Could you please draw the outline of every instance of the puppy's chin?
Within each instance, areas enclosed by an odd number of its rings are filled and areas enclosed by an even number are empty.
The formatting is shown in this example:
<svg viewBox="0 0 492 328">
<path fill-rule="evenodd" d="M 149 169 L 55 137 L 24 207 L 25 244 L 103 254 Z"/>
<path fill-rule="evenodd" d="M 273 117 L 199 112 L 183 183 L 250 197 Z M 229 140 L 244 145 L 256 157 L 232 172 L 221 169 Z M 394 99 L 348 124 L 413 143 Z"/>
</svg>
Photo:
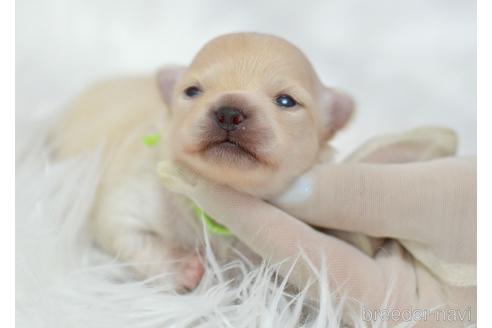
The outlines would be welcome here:
<svg viewBox="0 0 492 328">
<path fill-rule="evenodd" d="M 219 184 L 226 185 L 236 190 L 260 197 L 271 195 L 272 177 L 276 175 L 276 170 L 272 167 L 264 164 L 253 155 L 239 146 L 229 142 L 225 142 L 217 145 L 212 145 L 201 152 L 189 153 L 183 153 L 176 157 L 176 160 L 204 178 Z"/>
</svg>

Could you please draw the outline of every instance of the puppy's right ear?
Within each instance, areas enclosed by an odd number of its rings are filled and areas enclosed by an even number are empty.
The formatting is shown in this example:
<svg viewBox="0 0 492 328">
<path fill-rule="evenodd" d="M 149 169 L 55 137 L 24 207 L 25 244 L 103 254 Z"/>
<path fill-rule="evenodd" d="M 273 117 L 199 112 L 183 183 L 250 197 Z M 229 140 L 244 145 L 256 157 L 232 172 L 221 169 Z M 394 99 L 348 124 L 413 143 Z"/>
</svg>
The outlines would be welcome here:
<svg viewBox="0 0 492 328">
<path fill-rule="evenodd" d="M 322 136 L 325 141 L 333 137 L 337 131 L 345 127 L 350 120 L 355 110 L 355 104 L 351 96 L 337 89 L 325 87 L 323 87 L 321 94 L 321 104 L 323 128 L 323 134 Z"/>
<path fill-rule="evenodd" d="M 166 105 L 170 107 L 172 103 L 172 100 L 176 85 L 186 68 L 187 67 L 181 66 L 166 66 L 158 71 L 157 76 L 157 80 L 158 86 L 160 90 L 161 95 Z"/>
</svg>

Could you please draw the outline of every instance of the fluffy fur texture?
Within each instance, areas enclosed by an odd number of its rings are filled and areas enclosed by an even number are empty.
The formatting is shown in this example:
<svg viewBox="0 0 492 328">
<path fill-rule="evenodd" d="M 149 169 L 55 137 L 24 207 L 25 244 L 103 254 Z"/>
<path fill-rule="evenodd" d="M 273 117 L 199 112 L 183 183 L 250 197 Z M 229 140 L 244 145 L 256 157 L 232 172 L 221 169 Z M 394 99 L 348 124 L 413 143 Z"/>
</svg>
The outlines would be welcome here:
<svg viewBox="0 0 492 328">
<path fill-rule="evenodd" d="M 46 122 L 35 122 L 35 124 L 19 125 L 26 131 L 31 131 L 18 140 L 17 165 L 18 202 L 17 211 L 16 265 L 17 275 L 16 288 L 17 322 L 19 327 L 133 327 L 186 327 L 191 325 L 201 327 L 340 327 L 340 308 L 331 300 L 329 286 L 322 285 L 319 304 L 308 304 L 304 299 L 304 293 L 292 296 L 285 289 L 285 281 L 275 275 L 277 264 L 263 264 L 254 266 L 245 261 L 238 260 L 219 267 L 212 252 L 208 248 L 205 255 L 206 272 L 198 288 L 189 294 L 175 294 L 167 284 L 156 285 L 134 280 L 125 266 L 112 259 L 94 245 L 88 233 L 86 223 L 93 201 L 100 173 L 99 153 L 55 164 L 50 159 L 50 152 L 45 143 Z M 223 273 L 234 269 L 240 272 L 239 284 L 233 286 L 223 278 Z M 364 321 L 357 325 L 365 328 Z"/>
</svg>

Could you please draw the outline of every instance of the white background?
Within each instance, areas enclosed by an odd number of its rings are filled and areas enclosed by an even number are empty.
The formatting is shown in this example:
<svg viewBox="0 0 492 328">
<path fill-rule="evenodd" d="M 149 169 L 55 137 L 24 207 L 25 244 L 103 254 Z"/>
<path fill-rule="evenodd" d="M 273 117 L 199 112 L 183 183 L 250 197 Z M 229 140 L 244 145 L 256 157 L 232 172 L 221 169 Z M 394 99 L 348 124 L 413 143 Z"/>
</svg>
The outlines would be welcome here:
<svg viewBox="0 0 492 328">
<path fill-rule="evenodd" d="M 351 125 L 333 143 L 343 154 L 373 134 L 399 131 L 426 124 L 434 124 L 452 127 L 460 134 L 460 154 L 476 154 L 476 32 L 475 3 L 469 0 L 356 1 L 352 0 L 326 1 L 191 1 L 31 0 L 17 0 L 16 89 L 17 115 L 32 117 L 60 108 L 85 86 L 98 79 L 129 73 L 150 73 L 161 65 L 171 63 L 188 63 L 199 48 L 210 39 L 221 34 L 236 31 L 255 31 L 271 33 L 284 37 L 298 46 L 307 54 L 325 83 L 341 87 L 353 95 L 358 104 L 358 112 Z"/>
</svg>

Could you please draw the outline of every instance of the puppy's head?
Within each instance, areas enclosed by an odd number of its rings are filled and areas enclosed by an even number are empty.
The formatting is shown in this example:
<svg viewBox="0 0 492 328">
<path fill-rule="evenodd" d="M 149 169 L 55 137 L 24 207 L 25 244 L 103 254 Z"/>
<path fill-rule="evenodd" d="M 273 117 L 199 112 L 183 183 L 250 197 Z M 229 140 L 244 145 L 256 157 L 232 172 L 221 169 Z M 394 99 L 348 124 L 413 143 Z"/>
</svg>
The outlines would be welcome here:
<svg viewBox="0 0 492 328">
<path fill-rule="evenodd" d="M 271 196 L 278 192 L 296 177 L 314 164 L 329 138 L 347 123 L 353 110 L 353 103 L 348 96 L 322 85 L 306 57 L 296 47 L 282 39 L 262 34 L 242 33 L 223 36 L 209 42 L 196 56 L 189 67 L 182 69 L 165 69 L 160 72 L 158 79 L 163 96 L 171 112 L 169 131 L 170 154 L 173 159 L 197 172 L 207 178 L 257 196 Z"/>
</svg>

